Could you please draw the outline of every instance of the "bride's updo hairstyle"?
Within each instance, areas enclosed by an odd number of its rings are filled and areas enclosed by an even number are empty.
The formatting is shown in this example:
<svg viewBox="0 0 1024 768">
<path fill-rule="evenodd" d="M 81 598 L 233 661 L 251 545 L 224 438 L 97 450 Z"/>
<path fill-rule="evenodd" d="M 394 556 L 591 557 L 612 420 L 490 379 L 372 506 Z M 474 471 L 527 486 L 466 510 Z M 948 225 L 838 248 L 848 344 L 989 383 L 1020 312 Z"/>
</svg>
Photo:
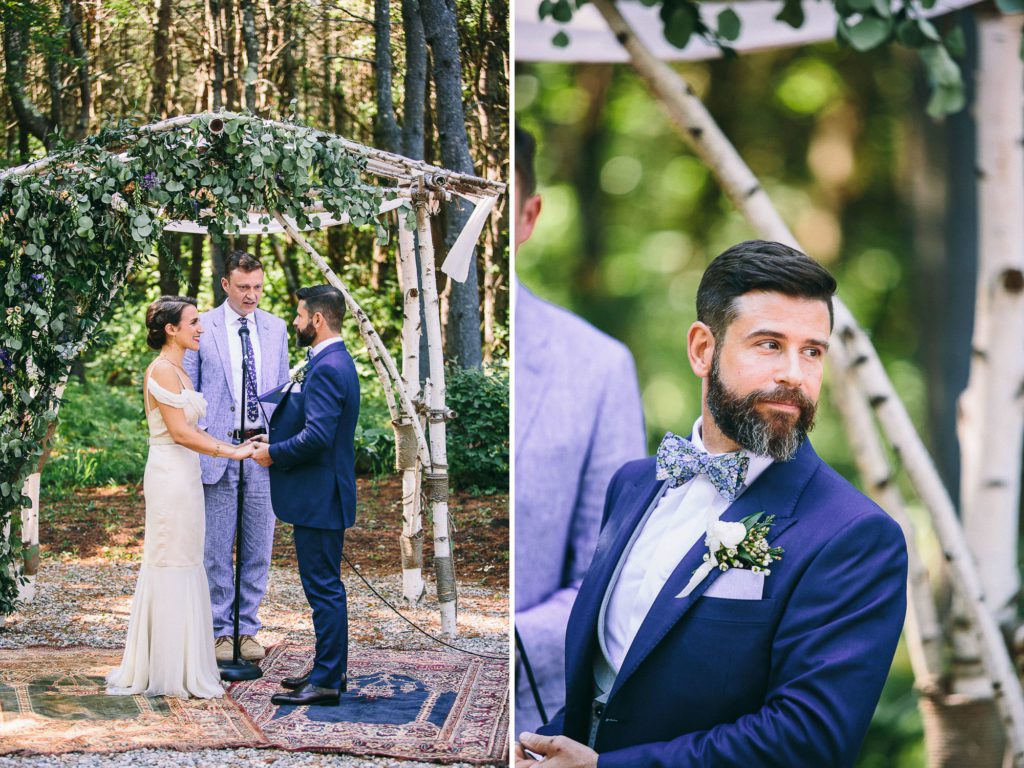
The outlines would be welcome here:
<svg viewBox="0 0 1024 768">
<path fill-rule="evenodd" d="M 146 325 L 148 330 L 147 341 L 148 346 L 155 350 L 161 350 L 167 341 L 167 335 L 165 329 L 166 324 L 176 325 L 180 323 L 183 310 L 186 305 L 198 306 L 195 298 L 180 296 L 162 296 L 149 306 L 146 316 Z"/>
</svg>

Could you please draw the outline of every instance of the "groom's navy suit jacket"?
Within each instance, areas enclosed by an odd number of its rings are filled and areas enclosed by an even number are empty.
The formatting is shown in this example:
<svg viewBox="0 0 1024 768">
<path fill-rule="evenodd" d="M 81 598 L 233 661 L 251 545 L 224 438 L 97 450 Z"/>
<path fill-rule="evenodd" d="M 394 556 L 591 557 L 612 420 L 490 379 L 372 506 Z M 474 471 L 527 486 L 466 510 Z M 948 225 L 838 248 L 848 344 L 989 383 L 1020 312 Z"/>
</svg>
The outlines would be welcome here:
<svg viewBox="0 0 1024 768">
<path fill-rule="evenodd" d="M 703 536 L 685 555 L 654 602 L 625 657 L 603 711 L 594 746 L 600 754 L 598 768 L 687 766 L 832 767 L 853 765 L 884 684 L 904 621 L 907 561 L 903 532 L 885 513 L 826 465 L 806 441 L 792 461 L 772 464 L 721 516 L 731 522 L 760 511 L 776 516 L 767 540 L 786 551 L 764 580 L 761 600 L 703 596 L 711 584 L 730 575 L 715 570 L 686 598 L 678 598 L 706 551 Z M 617 564 L 633 532 L 664 484 L 656 480 L 654 457 L 626 464 L 614 476 L 607 495 L 602 533 L 566 628 L 567 704 L 540 733 L 564 735 L 587 744 L 593 698 L 593 664 L 598 646 L 598 614 Z M 725 581 L 714 593 L 728 594 Z"/>
<path fill-rule="evenodd" d="M 359 381 L 353 362 L 343 342 L 339 341 L 325 348 L 310 361 L 300 388 L 287 384 L 282 400 L 270 418 L 271 493 L 274 512 L 282 521 L 311 528 L 341 530 L 354 525 L 356 512 L 354 438 L 359 410 Z"/>
</svg>

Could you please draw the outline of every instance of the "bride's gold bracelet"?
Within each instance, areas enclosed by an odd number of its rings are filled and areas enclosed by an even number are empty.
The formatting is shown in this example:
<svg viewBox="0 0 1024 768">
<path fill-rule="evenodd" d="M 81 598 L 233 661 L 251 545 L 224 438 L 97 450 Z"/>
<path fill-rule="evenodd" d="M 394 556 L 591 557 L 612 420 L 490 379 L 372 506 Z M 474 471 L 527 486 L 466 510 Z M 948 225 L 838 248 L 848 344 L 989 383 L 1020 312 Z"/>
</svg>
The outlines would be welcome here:
<svg viewBox="0 0 1024 768">
<path fill-rule="evenodd" d="M 214 453 L 211 455 L 215 458 L 219 458 L 221 449 L 221 445 L 218 440 L 215 444 Z"/>
</svg>

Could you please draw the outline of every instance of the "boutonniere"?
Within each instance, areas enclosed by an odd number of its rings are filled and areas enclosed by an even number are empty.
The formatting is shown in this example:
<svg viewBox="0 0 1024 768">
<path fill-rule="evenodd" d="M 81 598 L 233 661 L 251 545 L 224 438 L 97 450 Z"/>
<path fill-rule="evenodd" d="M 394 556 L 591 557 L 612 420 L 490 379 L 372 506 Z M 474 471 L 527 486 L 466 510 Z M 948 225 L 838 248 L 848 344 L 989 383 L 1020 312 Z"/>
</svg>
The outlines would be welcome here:
<svg viewBox="0 0 1024 768">
<path fill-rule="evenodd" d="M 705 540 L 708 551 L 703 557 L 704 562 L 695 571 L 684 589 L 677 597 L 682 598 L 687 596 L 716 568 L 724 572 L 732 568 L 748 569 L 755 573 L 771 574 L 770 566 L 773 561 L 780 560 L 784 551 L 783 547 L 773 547 L 769 545 L 767 538 L 775 518 L 774 514 L 765 516 L 763 511 L 748 516 L 737 522 L 726 522 L 715 519 L 708 523 Z"/>
<path fill-rule="evenodd" d="M 304 379 L 306 375 L 308 366 L 308 362 L 302 362 L 291 369 L 289 373 L 289 378 L 292 383 L 301 383 Z"/>
</svg>

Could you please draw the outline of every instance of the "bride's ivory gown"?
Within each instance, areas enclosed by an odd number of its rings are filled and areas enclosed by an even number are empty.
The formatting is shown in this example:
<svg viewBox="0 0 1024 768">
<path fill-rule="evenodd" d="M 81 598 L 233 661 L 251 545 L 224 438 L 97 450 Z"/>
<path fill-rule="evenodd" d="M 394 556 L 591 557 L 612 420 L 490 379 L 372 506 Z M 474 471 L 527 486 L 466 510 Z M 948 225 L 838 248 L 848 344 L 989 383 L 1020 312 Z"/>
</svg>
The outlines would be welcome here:
<svg viewBox="0 0 1024 768">
<path fill-rule="evenodd" d="M 205 528 L 204 497 L 198 453 L 173 442 L 159 408 L 149 408 L 149 396 L 145 397 L 150 443 L 144 478 L 144 494 L 146 510 L 144 553 L 132 604 L 125 648 L 120 666 L 107 675 L 107 694 L 212 698 L 224 695 L 215 656 L 210 598 L 203 561 Z M 183 410 L 188 424 L 194 427 L 206 410 L 205 398 L 182 383 L 182 392 L 172 393 L 147 377 L 147 391 L 159 402 Z"/>
</svg>

